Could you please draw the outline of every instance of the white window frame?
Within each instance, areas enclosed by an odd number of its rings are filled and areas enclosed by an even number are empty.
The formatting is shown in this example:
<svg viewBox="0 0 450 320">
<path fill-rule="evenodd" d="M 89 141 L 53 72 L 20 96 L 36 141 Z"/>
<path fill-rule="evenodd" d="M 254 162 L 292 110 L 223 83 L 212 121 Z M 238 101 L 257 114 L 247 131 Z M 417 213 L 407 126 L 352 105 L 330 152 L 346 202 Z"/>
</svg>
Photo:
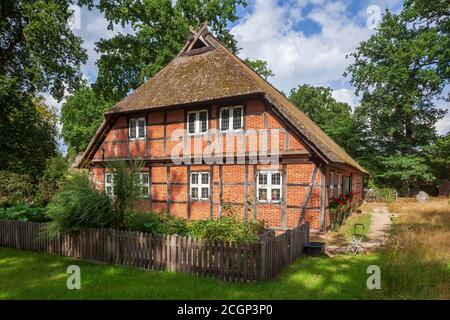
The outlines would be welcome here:
<svg viewBox="0 0 450 320">
<path fill-rule="evenodd" d="M 137 185 L 139 188 L 139 194 L 140 198 L 147 198 L 149 197 L 149 193 L 150 187 L 149 189 L 150 184 L 149 179 L 149 173 L 147 172 L 139 172 L 135 174 L 138 174 L 139 176 L 139 181 L 137 184 Z M 141 187 L 147 187 L 147 193 L 145 194 L 141 194 L 142 190 Z M 147 183 L 144 183 L 143 180 L 145 179 L 143 179 L 146 174 L 147 178 Z"/>
<path fill-rule="evenodd" d="M 114 191 L 115 182 L 114 184 L 115 177 L 115 174 L 110 172 L 106 172 L 104 175 L 104 190 L 106 194 L 110 197 L 114 197 L 115 196 Z M 111 181 L 110 183 L 106 182 L 108 181 L 107 177 L 109 176 L 111 177 Z M 108 187 L 111 187 L 111 194 L 108 194 Z"/>
<path fill-rule="evenodd" d="M 257 178 L 257 201 L 261 203 L 281 203 L 283 195 L 282 193 L 283 177 L 281 171 L 277 170 L 260 170 L 262 171 L 258 171 Z M 278 173 L 280 176 L 280 184 L 278 185 L 273 185 L 272 182 L 272 175 Z M 279 200 L 273 200 L 272 197 L 272 190 L 274 189 L 278 189 L 280 193 L 280 197 Z M 267 199 L 265 200 L 260 200 L 260 189 L 266 189 L 267 191 Z M 267 177 L 267 184 L 260 184 L 260 175 L 261 175 L 266 173 Z"/>
<path fill-rule="evenodd" d="M 211 180 L 210 172 L 206 171 L 192 171 L 189 178 L 190 180 L 190 191 L 189 195 L 191 200 L 196 201 L 205 201 L 209 200 L 211 195 L 210 188 L 210 178 Z M 208 178 L 208 183 L 206 184 L 202 183 L 202 176 L 207 174 Z M 207 188 L 208 190 L 208 197 L 202 197 L 202 189 L 204 189 Z M 192 190 L 197 187 L 197 197 L 194 198 L 192 195 Z M 196 184 L 193 183 L 193 177 L 194 175 L 198 175 L 198 179 Z"/>
<path fill-rule="evenodd" d="M 241 105 L 237 106 L 225 107 L 219 109 L 219 128 L 221 132 L 235 132 L 242 131 L 244 126 L 244 107 Z M 233 126 L 234 109 L 239 109 L 237 108 L 241 109 L 241 127 L 238 129 L 234 129 Z M 229 125 L 228 129 L 224 130 L 222 127 L 222 111 L 228 109 L 229 111 Z"/>
<path fill-rule="evenodd" d="M 342 193 L 342 174 L 338 174 L 338 185 L 337 187 L 338 191 L 338 195 L 339 197 Z"/>
<path fill-rule="evenodd" d="M 335 173 L 334 171 L 330 171 L 330 179 L 329 194 L 329 198 L 334 198 L 334 187 Z"/>
<path fill-rule="evenodd" d="M 146 121 L 145 117 L 132 117 L 134 118 L 129 118 L 128 123 L 128 134 L 129 140 L 133 141 L 134 140 L 144 140 L 146 137 Z M 139 123 L 142 119 L 144 122 L 144 134 L 141 138 L 141 136 L 139 136 Z M 136 137 L 132 138 L 131 135 L 131 125 L 132 121 L 135 121 L 135 123 Z"/>
<path fill-rule="evenodd" d="M 192 136 L 195 135 L 201 135 L 206 134 L 209 128 L 209 114 L 208 110 L 197 110 L 195 111 L 191 111 L 187 113 L 186 122 L 187 129 L 188 135 Z M 201 126 L 200 117 L 200 113 L 202 113 L 203 112 L 207 113 L 206 114 L 206 129 L 204 132 L 200 132 Z M 194 130 L 194 134 L 189 131 L 189 115 L 191 114 L 195 114 Z"/>
</svg>

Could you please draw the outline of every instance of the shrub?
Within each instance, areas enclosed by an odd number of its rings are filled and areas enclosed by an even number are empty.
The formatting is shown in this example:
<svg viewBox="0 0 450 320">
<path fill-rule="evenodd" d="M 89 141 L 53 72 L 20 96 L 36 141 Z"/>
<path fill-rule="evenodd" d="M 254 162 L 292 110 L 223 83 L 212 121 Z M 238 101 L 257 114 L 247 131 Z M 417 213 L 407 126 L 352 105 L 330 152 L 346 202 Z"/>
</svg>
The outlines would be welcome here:
<svg viewBox="0 0 450 320">
<path fill-rule="evenodd" d="M 28 222 L 26 221 L 37 222 L 45 222 L 49 221 L 49 217 L 46 214 L 46 210 L 43 208 L 35 208 L 31 207 L 27 204 L 22 204 L 7 208 L 0 208 L 0 219 L 6 219 L 23 221 Z"/>
<path fill-rule="evenodd" d="M 45 207 L 51 200 L 63 184 L 65 180 L 67 173 L 69 165 L 67 159 L 59 155 L 54 157 L 53 157 L 46 160 L 46 167 L 42 176 L 39 181 L 38 191 L 36 194 L 34 202 L 41 206 Z"/>
<path fill-rule="evenodd" d="M 127 216 L 127 229 L 133 231 L 149 232 L 155 235 L 170 234 L 186 235 L 188 230 L 187 223 L 182 219 L 166 213 L 159 213 L 150 212 L 146 213 L 132 213 Z"/>
<path fill-rule="evenodd" d="M 117 219 L 111 199 L 103 192 L 97 190 L 90 185 L 88 175 L 84 173 L 77 173 L 70 177 L 62 190 L 56 194 L 53 200 L 48 206 L 47 214 L 53 220 L 48 229 L 51 235 L 63 231 L 76 231 L 82 228 L 108 228 L 117 226 Z"/>
<path fill-rule="evenodd" d="M 127 212 L 133 212 L 135 208 L 136 200 L 138 200 L 140 196 L 140 192 L 138 184 L 139 179 L 136 175 L 142 168 L 144 164 L 143 162 L 138 160 L 139 161 L 133 161 L 129 167 L 125 161 L 114 161 L 109 165 L 109 169 L 114 175 L 114 198 L 113 203 L 117 218 L 117 227 L 122 229 L 126 227 L 126 218 Z"/>
<path fill-rule="evenodd" d="M 331 229 L 335 231 L 339 229 L 339 228 L 349 216 L 353 206 L 352 197 L 351 193 L 347 195 L 341 195 L 337 198 L 335 198 L 330 201 L 329 208 L 330 215 Z"/>
<path fill-rule="evenodd" d="M 31 180 L 28 175 L 23 175 L 14 173 L 7 171 L 0 171 L 0 207 L 6 207 L 13 206 L 30 200 L 34 190 Z"/>
<path fill-rule="evenodd" d="M 192 236 L 212 240 L 216 240 L 229 242 L 250 243 L 254 243 L 258 241 L 260 235 L 264 229 L 264 222 L 262 221 L 257 222 L 243 221 L 236 215 L 232 215 L 228 216 L 224 216 L 214 219 L 194 221 L 189 225 L 189 235 Z"/>
</svg>

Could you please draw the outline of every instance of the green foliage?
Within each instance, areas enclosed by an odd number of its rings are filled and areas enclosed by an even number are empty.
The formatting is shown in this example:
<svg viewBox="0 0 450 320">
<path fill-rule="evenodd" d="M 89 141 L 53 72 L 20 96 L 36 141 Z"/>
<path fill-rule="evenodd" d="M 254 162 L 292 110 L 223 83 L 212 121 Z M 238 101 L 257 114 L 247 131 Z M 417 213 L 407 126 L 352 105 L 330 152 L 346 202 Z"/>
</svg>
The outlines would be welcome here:
<svg viewBox="0 0 450 320">
<path fill-rule="evenodd" d="M 127 214 L 134 211 L 136 202 L 140 197 L 139 179 L 137 175 L 141 170 L 145 162 L 138 160 L 131 162 L 129 167 L 125 161 L 114 161 L 109 164 L 108 170 L 114 174 L 114 200 L 113 198 L 114 209 L 117 219 L 117 228 L 125 228 L 125 221 Z"/>
<path fill-rule="evenodd" d="M 353 205 L 352 201 L 352 197 L 349 193 L 348 195 L 341 195 L 338 197 L 331 200 L 329 206 L 331 229 L 336 232 L 343 224 L 349 216 L 352 210 Z"/>
<path fill-rule="evenodd" d="M 61 110 L 61 122 L 63 126 L 62 129 L 61 134 L 68 146 L 68 151 L 72 156 L 76 156 L 80 152 L 85 150 L 103 120 L 103 113 L 107 111 L 112 104 L 104 100 L 103 100 L 101 96 L 96 94 L 89 86 L 85 85 L 74 92 L 74 94 L 68 97 Z"/>
<path fill-rule="evenodd" d="M 15 82 L 19 91 L 34 94 L 44 91 L 49 91 L 58 100 L 63 97 L 65 88 L 71 88 L 76 87 L 81 77 L 79 70 L 80 65 L 87 60 L 86 50 L 81 47 L 82 42 L 81 38 L 74 35 L 67 22 L 70 16 L 69 5 L 77 1 L 45 0 L 27 1 L 23 0 L 1 1 L 0 38 L 0 74 Z"/>
<path fill-rule="evenodd" d="M 0 207 L 4 207 L 13 206 L 25 202 L 31 198 L 33 191 L 33 186 L 30 179 L 28 175 L 22 175 L 6 171 L 0 171 Z"/>
<path fill-rule="evenodd" d="M 308 116 L 326 133 L 337 143 L 353 156 L 356 157 L 365 153 L 361 126 L 352 112 L 351 106 L 346 103 L 336 101 L 332 96 L 332 89 L 325 87 L 316 87 L 308 85 L 300 85 L 299 87 L 290 91 L 289 100 Z"/>
<path fill-rule="evenodd" d="M 46 210 L 43 208 L 35 208 L 31 207 L 27 204 L 21 204 L 16 206 L 5 208 L 0 207 L 0 219 L 6 219 L 23 221 L 28 222 L 26 221 L 35 222 L 46 222 L 50 219 L 46 215 Z"/>
<path fill-rule="evenodd" d="M 56 141 L 57 131 L 56 124 L 57 120 L 56 111 L 46 106 L 41 99 L 35 99 L 27 93 L 19 91 L 16 83 L 12 80 L 8 80 L 0 75 L 0 170 L 6 170 L 20 174 L 28 174 L 33 180 L 37 180 L 42 174 L 45 167 L 45 162 L 47 158 L 56 154 Z"/>
<path fill-rule="evenodd" d="M 192 222 L 189 227 L 189 235 L 195 237 L 211 240 L 215 240 L 222 241 L 240 243 L 254 243 L 258 241 L 260 235 L 264 229 L 264 222 L 262 221 L 257 222 L 243 221 L 236 215 L 232 215 L 228 216 L 223 216 L 218 218 L 206 220 L 200 220 Z"/>
<path fill-rule="evenodd" d="M 424 147 L 426 154 L 426 162 L 430 168 L 437 181 L 440 182 L 450 178 L 450 132 L 445 135 L 438 138 L 435 143 L 434 143 L 429 146 Z"/>
<path fill-rule="evenodd" d="M 266 61 L 260 60 L 251 60 L 247 58 L 244 62 L 252 69 L 262 77 L 266 80 L 270 77 L 276 76 L 275 75 L 272 70 L 268 67 L 268 63 Z"/>
<path fill-rule="evenodd" d="M 162 0 L 130 1 L 122 2 L 105 0 L 99 2 L 96 6 L 111 23 L 110 28 L 115 23 L 119 23 L 123 26 L 128 25 L 134 30 L 133 34 L 119 34 L 110 39 L 101 39 L 96 45 L 101 55 L 98 62 L 99 72 L 94 88 L 108 100 L 117 101 L 151 77 L 173 59 L 185 43 L 191 26 L 198 29 L 205 21 L 219 39 L 230 49 L 235 52 L 238 50 L 236 42 L 227 29 L 228 22 L 235 22 L 238 18 L 236 12 L 239 5 L 246 6 L 246 0 L 200 0 L 180 1 Z"/>
<path fill-rule="evenodd" d="M 69 165 L 68 159 L 59 155 L 46 160 L 46 167 L 42 176 L 39 182 L 38 191 L 35 196 L 35 200 L 40 206 L 45 207 L 59 189 L 64 182 L 68 173 L 68 169 Z"/>
<path fill-rule="evenodd" d="M 166 234 L 170 235 L 175 234 L 182 235 L 186 235 L 188 230 L 187 223 L 182 219 L 174 216 L 167 213 L 159 213 L 149 212 L 147 213 L 133 213 L 127 216 L 127 230 L 145 232 L 151 233 L 155 235 L 162 235 Z"/>
<path fill-rule="evenodd" d="M 379 179 L 384 181 L 385 184 L 399 188 L 409 184 L 419 184 L 423 182 L 435 180 L 430 168 L 426 163 L 426 160 L 416 156 L 391 156 L 393 157 L 386 158 L 382 161 L 382 165 L 389 169 L 382 173 L 379 174 Z"/>
<path fill-rule="evenodd" d="M 78 173 L 72 175 L 68 180 L 62 190 L 56 194 L 53 200 L 47 207 L 47 214 L 53 220 L 50 224 L 47 230 L 50 236 L 63 231 L 77 231 L 83 228 L 108 228 L 117 226 L 118 222 L 111 199 L 103 192 L 96 190 L 90 183 L 88 175 L 84 173 Z"/>
</svg>

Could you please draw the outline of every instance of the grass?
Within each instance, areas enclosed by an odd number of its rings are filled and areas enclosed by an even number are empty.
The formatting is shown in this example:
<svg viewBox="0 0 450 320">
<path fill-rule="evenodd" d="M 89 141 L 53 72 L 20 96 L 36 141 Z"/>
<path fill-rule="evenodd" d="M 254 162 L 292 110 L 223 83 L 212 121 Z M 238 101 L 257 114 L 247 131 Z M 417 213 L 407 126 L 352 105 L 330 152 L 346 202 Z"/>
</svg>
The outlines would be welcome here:
<svg viewBox="0 0 450 320">
<path fill-rule="evenodd" d="M 343 256 L 336 259 L 303 257 L 290 266 L 276 279 L 258 284 L 235 284 L 170 272 L 152 272 L 131 268 L 97 264 L 41 253 L 37 253 L 4 248 L 0 248 L 0 299 L 272 299 L 366 299 L 375 298 L 374 293 L 366 288 L 367 266 L 376 263 L 377 255 L 361 256 Z M 66 285 L 66 267 L 72 264 L 80 265 L 81 271 L 81 290 L 67 290 Z"/>
<path fill-rule="evenodd" d="M 448 199 L 432 199 L 425 203 L 419 203 L 414 199 L 402 199 L 396 203 L 389 204 L 389 211 L 399 214 L 394 218 L 393 236 L 380 251 L 381 268 L 384 275 L 382 283 L 387 290 L 383 293 L 388 296 L 395 296 L 406 299 L 450 299 L 450 258 L 449 254 L 450 232 L 450 205 Z"/>
<path fill-rule="evenodd" d="M 257 284 L 234 284 L 177 273 L 165 272 L 152 272 L 131 268 L 90 263 L 43 253 L 37 253 L 4 248 L 0 248 L 0 299 L 267 299 L 271 300 L 278 299 L 450 299 L 450 269 L 448 245 L 450 241 L 450 207 L 447 199 L 433 199 L 422 205 L 413 200 L 403 200 L 389 205 L 390 211 L 397 213 L 393 226 L 393 236 L 381 250 L 371 254 L 354 256 L 340 255 L 333 259 L 325 257 L 315 258 L 304 256 L 288 267 L 275 279 Z M 66 285 L 66 267 L 72 264 L 80 265 L 82 290 L 67 290 Z M 381 269 L 381 290 L 370 291 L 366 287 L 368 265 L 378 265 Z M 361 222 L 368 225 L 371 219 L 365 214 L 354 214 L 341 229 L 343 237 L 348 237 L 352 224 Z"/>
<path fill-rule="evenodd" d="M 363 238 L 367 241 L 367 234 L 368 234 L 371 222 L 371 213 L 352 213 L 349 217 L 340 228 L 336 231 L 330 231 L 325 234 L 316 235 L 312 235 L 311 238 L 312 241 L 326 241 L 327 245 L 340 246 L 345 246 L 351 241 L 355 224 L 359 223 L 364 225 Z M 361 227 L 358 227 L 357 231 L 360 232 L 362 231 Z"/>
</svg>

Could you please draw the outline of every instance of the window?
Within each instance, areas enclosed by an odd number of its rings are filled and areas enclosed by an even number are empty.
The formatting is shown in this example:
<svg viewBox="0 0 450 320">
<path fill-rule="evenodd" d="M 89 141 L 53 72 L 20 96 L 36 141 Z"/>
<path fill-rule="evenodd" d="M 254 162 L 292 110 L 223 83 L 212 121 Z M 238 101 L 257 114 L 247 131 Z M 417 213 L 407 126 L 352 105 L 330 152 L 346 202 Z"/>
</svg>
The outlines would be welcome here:
<svg viewBox="0 0 450 320">
<path fill-rule="evenodd" d="M 342 175 L 340 174 L 338 174 L 338 187 L 337 185 L 338 191 L 338 195 L 339 197 L 342 193 Z"/>
<path fill-rule="evenodd" d="M 353 188 L 352 187 L 352 178 L 350 175 L 348 178 L 348 191 L 349 193 L 352 192 Z"/>
<path fill-rule="evenodd" d="M 110 197 L 113 197 L 114 195 L 114 180 L 115 174 L 111 173 L 105 173 L 104 181 L 105 189 L 106 194 Z"/>
<path fill-rule="evenodd" d="M 191 199 L 196 200 L 207 200 L 209 199 L 210 189 L 210 177 L 209 172 L 191 172 L 191 175 L 190 180 L 191 178 L 190 189 Z"/>
<path fill-rule="evenodd" d="M 332 170 L 330 173 L 330 179 L 329 194 L 329 198 L 333 198 L 334 196 L 334 173 Z"/>
<path fill-rule="evenodd" d="M 205 110 L 201 110 L 203 111 L 199 111 L 189 112 L 188 115 L 187 119 L 188 123 L 188 131 L 190 135 L 205 133 L 208 129 L 208 112 Z"/>
<path fill-rule="evenodd" d="M 220 131 L 234 131 L 241 130 L 243 127 L 243 107 L 241 106 L 236 106 L 234 107 L 227 107 L 220 109 Z"/>
<path fill-rule="evenodd" d="M 139 118 L 133 118 L 129 119 L 129 137 L 131 140 L 140 139 L 144 139 L 146 134 L 146 124 L 144 116 Z"/>
<path fill-rule="evenodd" d="M 280 172 L 270 171 L 262 171 L 258 173 L 257 183 L 257 187 L 258 199 L 260 202 L 277 203 L 281 201 L 282 194 L 281 191 L 282 178 Z"/>
<path fill-rule="evenodd" d="M 141 173 L 137 173 L 137 175 L 135 183 L 137 184 L 139 192 L 140 197 L 145 198 L 149 197 L 149 173 L 143 172 Z"/>
</svg>

